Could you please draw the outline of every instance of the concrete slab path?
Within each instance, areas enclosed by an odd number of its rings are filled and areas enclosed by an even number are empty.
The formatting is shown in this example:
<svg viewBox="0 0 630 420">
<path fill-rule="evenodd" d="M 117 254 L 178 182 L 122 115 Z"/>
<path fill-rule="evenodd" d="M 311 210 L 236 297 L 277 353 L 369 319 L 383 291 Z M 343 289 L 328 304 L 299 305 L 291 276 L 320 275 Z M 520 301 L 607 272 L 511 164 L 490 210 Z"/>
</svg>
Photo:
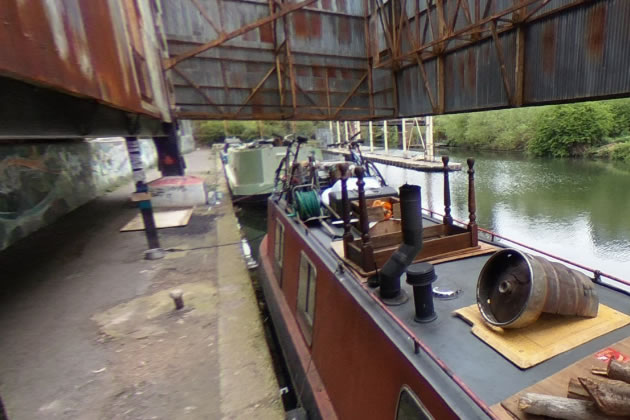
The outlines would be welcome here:
<svg viewBox="0 0 630 420">
<path fill-rule="evenodd" d="M 162 247 L 172 249 L 163 260 L 147 261 L 142 258 L 147 244 L 143 232 L 118 232 L 138 211 L 129 201 L 130 184 L 85 205 L 46 228 L 17 243 L 0 254 L 0 392 L 9 420 L 56 419 L 281 419 L 284 414 L 253 290 L 240 250 L 240 237 L 218 157 L 208 150 L 200 150 L 186 156 L 188 174 L 203 176 L 212 187 L 223 193 L 224 201 L 216 206 L 196 208 L 188 226 L 159 230 Z M 184 291 L 184 309 L 176 312 L 168 292 L 176 288 Z M 157 171 L 149 172 L 149 179 L 157 177 Z"/>
</svg>

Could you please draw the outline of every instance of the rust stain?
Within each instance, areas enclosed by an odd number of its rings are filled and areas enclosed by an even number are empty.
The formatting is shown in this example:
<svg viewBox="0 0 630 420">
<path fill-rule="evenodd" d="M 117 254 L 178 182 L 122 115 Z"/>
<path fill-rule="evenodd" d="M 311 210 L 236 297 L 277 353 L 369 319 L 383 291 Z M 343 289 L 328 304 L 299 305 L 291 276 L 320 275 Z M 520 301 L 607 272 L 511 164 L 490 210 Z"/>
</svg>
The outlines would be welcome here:
<svg viewBox="0 0 630 420">
<path fill-rule="evenodd" d="M 331 0 L 321 0 L 321 8 L 325 10 L 330 10 L 332 9 Z"/>
<path fill-rule="evenodd" d="M 243 39 L 247 41 L 256 41 L 258 40 L 256 36 L 257 31 L 249 31 L 242 35 Z M 240 26 L 242 27 L 250 23 L 246 16 L 245 17 L 242 13 L 240 16 Z"/>
<path fill-rule="evenodd" d="M 310 27 L 311 37 L 319 39 L 322 35 L 322 22 L 321 17 L 319 13 L 311 13 L 310 16 Z"/>
<path fill-rule="evenodd" d="M 0 55 L 0 73 L 8 74 L 25 81 L 42 85 L 58 91 L 95 99 L 113 106 L 135 112 L 153 114 L 144 108 L 142 98 L 135 82 L 137 75 L 130 59 L 132 44 L 126 21 L 131 21 L 130 26 L 139 27 L 138 33 L 144 34 L 141 16 L 129 15 L 131 0 L 116 2 L 103 2 L 57 1 L 53 2 L 0 0 L 1 19 L 0 30 L 0 51 L 9 52 Z M 150 86 L 150 81 L 145 79 L 145 85 Z"/>
<path fill-rule="evenodd" d="M 587 38 L 586 41 L 587 51 L 592 57 L 602 59 L 604 50 L 606 31 L 605 33 L 607 12 L 607 5 L 604 3 L 600 3 L 593 8 L 588 15 L 587 29 L 585 32 Z"/>
<path fill-rule="evenodd" d="M 341 78 L 344 80 L 352 80 L 353 78 L 353 72 L 350 70 L 345 69 L 341 69 Z"/>
<path fill-rule="evenodd" d="M 542 47 L 543 53 L 543 72 L 546 74 L 553 74 L 555 66 L 556 41 L 555 30 L 555 26 L 552 21 L 545 22 L 545 27 L 543 31 L 543 43 Z"/>
<path fill-rule="evenodd" d="M 246 72 L 251 73 L 263 73 L 267 71 L 268 69 L 268 65 L 263 65 L 259 63 L 246 62 L 245 65 Z"/>
<path fill-rule="evenodd" d="M 337 11 L 342 12 L 347 12 L 347 6 L 346 1 L 348 0 L 336 0 Z"/>
<path fill-rule="evenodd" d="M 306 12 L 302 11 L 296 11 L 293 15 L 293 21 L 295 34 L 297 38 L 304 39 L 308 39 L 310 35 L 307 20 Z"/>
<path fill-rule="evenodd" d="M 350 44 L 352 40 L 352 27 L 347 23 L 349 22 L 339 20 L 337 24 L 337 38 L 340 44 Z"/>
<path fill-rule="evenodd" d="M 252 107 L 252 113 L 255 114 L 261 114 L 265 112 L 265 106 L 261 106 L 265 104 L 265 99 L 262 95 L 258 94 L 253 97 L 251 101 L 253 106 Z"/>
<path fill-rule="evenodd" d="M 336 73 L 336 69 L 334 68 L 327 68 L 328 77 L 331 78 L 335 78 L 337 77 Z"/>
<path fill-rule="evenodd" d="M 299 76 L 307 77 L 310 76 L 309 71 L 309 67 L 303 66 L 295 66 L 296 70 L 296 74 Z"/>
<path fill-rule="evenodd" d="M 325 79 L 320 78 L 316 78 L 312 81 L 314 81 L 314 85 L 316 89 L 321 90 L 326 90 Z"/>
<path fill-rule="evenodd" d="M 312 67 L 312 71 L 313 77 L 319 78 L 324 77 L 323 70 L 325 70 L 321 67 Z"/>
<path fill-rule="evenodd" d="M 476 78 L 477 74 L 476 72 L 477 68 L 475 54 L 472 49 L 468 49 L 467 54 L 467 61 L 466 86 L 468 90 L 475 92 L 477 82 Z"/>
<path fill-rule="evenodd" d="M 460 86 L 464 87 L 463 86 L 465 82 L 466 74 L 466 62 L 462 56 L 457 59 L 457 63 L 456 63 L 459 76 L 459 80 Z"/>
<path fill-rule="evenodd" d="M 271 23 L 269 23 L 264 25 L 259 28 L 260 35 L 260 39 L 262 42 L 271 43 L 273 42 L 273 27 Z"/>
</svg>

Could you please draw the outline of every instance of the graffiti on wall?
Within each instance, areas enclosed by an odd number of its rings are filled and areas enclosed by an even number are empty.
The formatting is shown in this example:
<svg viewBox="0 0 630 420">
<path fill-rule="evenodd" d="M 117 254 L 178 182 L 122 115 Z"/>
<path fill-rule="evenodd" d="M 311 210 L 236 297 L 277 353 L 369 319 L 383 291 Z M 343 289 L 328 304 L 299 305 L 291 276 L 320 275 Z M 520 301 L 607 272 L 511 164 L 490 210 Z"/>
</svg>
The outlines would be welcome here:
<svg viewBox="0 0 630 420">
<path fill-rule="evenodd" d="M 129 179 L 131 172 L 124 139 L 119 138 L 92 141 L 18 145 L 0 145 L 0 251 L 21 238 L 50 223 L 61 216 Z M 140 140 L 144 165 L 153 166 L 156 160 L 156 152 L 152 140 Z"/>
</svg>

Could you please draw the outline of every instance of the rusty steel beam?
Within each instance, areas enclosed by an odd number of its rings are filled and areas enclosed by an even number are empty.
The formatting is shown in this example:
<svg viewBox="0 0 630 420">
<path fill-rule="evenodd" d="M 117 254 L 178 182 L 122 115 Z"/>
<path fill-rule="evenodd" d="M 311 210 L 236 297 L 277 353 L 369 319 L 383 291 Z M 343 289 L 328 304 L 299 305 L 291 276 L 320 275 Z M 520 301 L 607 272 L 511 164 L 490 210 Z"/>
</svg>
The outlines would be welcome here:
<svg viewBox="0 0 630 420">
<path fill-rule="evenodd" d="M 248 104 L 244 106 L 247 107 L 275 108 L 293 108 L 290 104 L 288 105 L 280 106 L 276 104 Z M 311 110 L 316 111 L 325 110 L 328 108 L 325 106 L 317 106 L 319 105 L 307 106 L 303 105 L 298 108 L 299 111 L 306 110 Z M 349 107 L 347 106 L 343 108 L 343 110 L 358 111 L 363 111 L 371 109 L 365 106 L 357 106 Z M 221 105 L 225 108 L 236 108 L 243 107 L 243 103 L 238 103 L 234 104 L 230 103 L 225 103 Z M 191 103 L 181 102 L 180 105 L 183 106 L 189 106 L 200 107 L 207 106 L 207 104 L 199 103 Z M 375 109 L 382 110 L 393 110 L 393 107 L 378 107 Z M 329 116 L 332 114 L 327 114 L 325 115 Z M 238 115 L 244 115 L 243 113 Z"/>
<path fill-rule="evenodd" d="M 325 77 L 326 91 L 326 96 L 327 108 L 329 115 L 331 112 L 330 91 L 329 82 L 328 72 L 328 68 L 325 68 L 324 73 Z"/>
<path fill-rule="evenodd" d="M 237 116 L 241 111 L 251 100 L 257 94 L 259 90 L 273 73 L 276 69 L 275 65 L 274 64 L 267 72 L 254 88 L 253 87 L 252 91 L 241 106 L 236 112 Z"/>
<path fill-rule="evenodd" d="M 219 107 L 203 90 L 199 85 L 198 85 L 190 78 L 183 72 L 175 67 L 171 69 L 176 73 L 183 79 L 198 93 L 205 99 L 208 104 L 213 106 L 219 110 L 219 111 L 223 112 L 224 110 Z"/>
<path fill-rule="evenodd" d="M 516 36 L 516 50 L 514 74 L 515 86 L 513 100 L 513 105 L 519 107 L 523 105 L 524 99 L 524 84 L 525 52 L 525 27 L 524 22 L 526 18 L 525 13 L 527 9 L 522 9 L 516 12 L 518 22 Z"/>
<path fill-rule="evenodd" d="M 450 33 L 454 32 L 455 27 L 460 8 L 461 6 L 462 0 L 457 0 L 456 6 L 449 26 L 448 33 Z"/>
<path fill-rule="evenodd" d="M 301 87 L 297 82 L 295 85 L 298 91 L 300 91 L 304 96 L 313 106 L 309 108 L 315 109 L 324 115 L 328 115 L 326 113 L 322 111 L 322 109 L 326 109 L 329 107 L 324 107 L 318 106 L 317 102 L 313 100 L 309 94 L 301 88 Z M 301 105 L 300 109 L 304 109 L 306 107 L 302 106 Z"/>
<path fill-rule="evenodd" d="M 491 29 L 492 37 L 494 41 L 495 48 L 500 67 L 504 88 L 510 104 L 513 104 L 513 100 L 509 82 L 504 58 L 502 45 L 496 31 L 496 25 L 495 21 L 491 21 L 490 24 Z"/>
<path fill-rule="evenodd" d="M 275 20 L 315 2 L 317 0 L 304 0 L 298 3 L 294 3 L 269 16 L 257 20 L 245 25 L 238 29 L 229 33 L 224 33 L 216 39 L 175 57 L 165 59 L 164 64 L 164 69 L 169 69 L 180 62 L 195 56 L 220 45 L 230 40 L 243 35 L 248 32 Z"/>
<path fill-rule="evenodd" d="M 364 25 L 365 45 L 367 65 L 368 77 L 368 83 L 369 99 L 370 113 L 374 115 L 374 101 L 373 84 L 372 61 L 372 56 L 370 39 L 369 20 L 369 0 L 363 0 L 363 5 L 365 9 L 364 16 Z"/>
<path fill-rule="evenodd" d="M 333 115 L 334 119 L 336 119 L 338 115 L 343 109 L 344 107 L 347 103 L 360 87 L 366 79 L 368 75 L 367 71 L 356 84 L 339 106 L 336 109 Z"/>
<path fill-rule="evenodd" d="M 199 11 L 200 13 L 204 18 L 211 26 L 215 31 L 218 35 L 223 33 L 222 29 L 219 29 L 216 25 L 203 6 L 199 1 L 200 0 L 190 0 Z"/>
<path fill-rule="evenodd" d="M 527 7 L 543 0 L 526 0 L 525 2 L 513 6 L 491 16 L 484 18 L 472 25 L 467 26 L 457 31 L 450 33 L 442 32 L 443 34 L 437 39 L 428 43 L 427 43 L 412 51 L 407 52 L 395 58 L 399 60 L 410 56 L 416 53 L 421 52 L 435 45 L 443 45 L 447 42 L 456 37 L 467 33 L 473 30 L 481 27 L 501 17 L 523 8 Z M 441 24 L 445 25 L 444 18 L 444 8 L 439 6 L 444 0 L 437 0 L 438 8 L 438 16 L 443 16 L 439 19 Z"/>
<path fill-rule="evenodd" d="M 312 121 L 329 121 L 334 119 L 332 115 L 296 114 L 294 116 L 284 113 L 255 113 L 242 115 L 218 113 L 214 114 L 204 112 L 179 111 L 174 113 L 178 119 L 203 120 L 284 120 L 291 116 L 293 120 Z M 363 115 L 353 115 L 352 119 L 356 121 L 368 121 L 374 118 L 368 114 Z M 383 114 L 376 116 L 376 118 L 387 119 L 394 118 L 394 114 Z"/>
<path fill-rule="evenodd" d="M 420 54 L 415 54 L 416 60 L 420 73 L 423 80 L 423 85 L 429 100 L 434 113 L 437 109 L 432 91 L 431 91 L 425 66 Z M 417 48 L 417 44 L 416 44 L 412 34 L 411 35 L 411 30 L 408 24 L 405 25 L 408 41 L 413 48 Z"/>
</svg>

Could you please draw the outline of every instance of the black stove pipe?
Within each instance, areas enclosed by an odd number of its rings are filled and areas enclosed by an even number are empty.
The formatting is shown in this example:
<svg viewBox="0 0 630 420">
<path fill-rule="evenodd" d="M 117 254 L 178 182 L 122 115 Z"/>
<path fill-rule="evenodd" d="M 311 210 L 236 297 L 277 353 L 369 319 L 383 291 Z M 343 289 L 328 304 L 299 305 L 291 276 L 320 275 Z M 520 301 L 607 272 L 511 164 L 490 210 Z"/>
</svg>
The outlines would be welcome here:
<svg viewBox="0 0 630 420">
<path fill-rule="evenodd" d="M 423 230 L 421 210 L 421 189 L 419 186 L 406 184 L 400 187 L 399 193 L 401 212 L 401 220 L 402 238 L 403 242 L 400 246 L 388 260 L 380 271 L 379 275 L 380 285 L 380 296 L 385 299 L 396 299 L 401 293 L 400 278 L 422 248 L 423 242 Z"/>
</svg>

